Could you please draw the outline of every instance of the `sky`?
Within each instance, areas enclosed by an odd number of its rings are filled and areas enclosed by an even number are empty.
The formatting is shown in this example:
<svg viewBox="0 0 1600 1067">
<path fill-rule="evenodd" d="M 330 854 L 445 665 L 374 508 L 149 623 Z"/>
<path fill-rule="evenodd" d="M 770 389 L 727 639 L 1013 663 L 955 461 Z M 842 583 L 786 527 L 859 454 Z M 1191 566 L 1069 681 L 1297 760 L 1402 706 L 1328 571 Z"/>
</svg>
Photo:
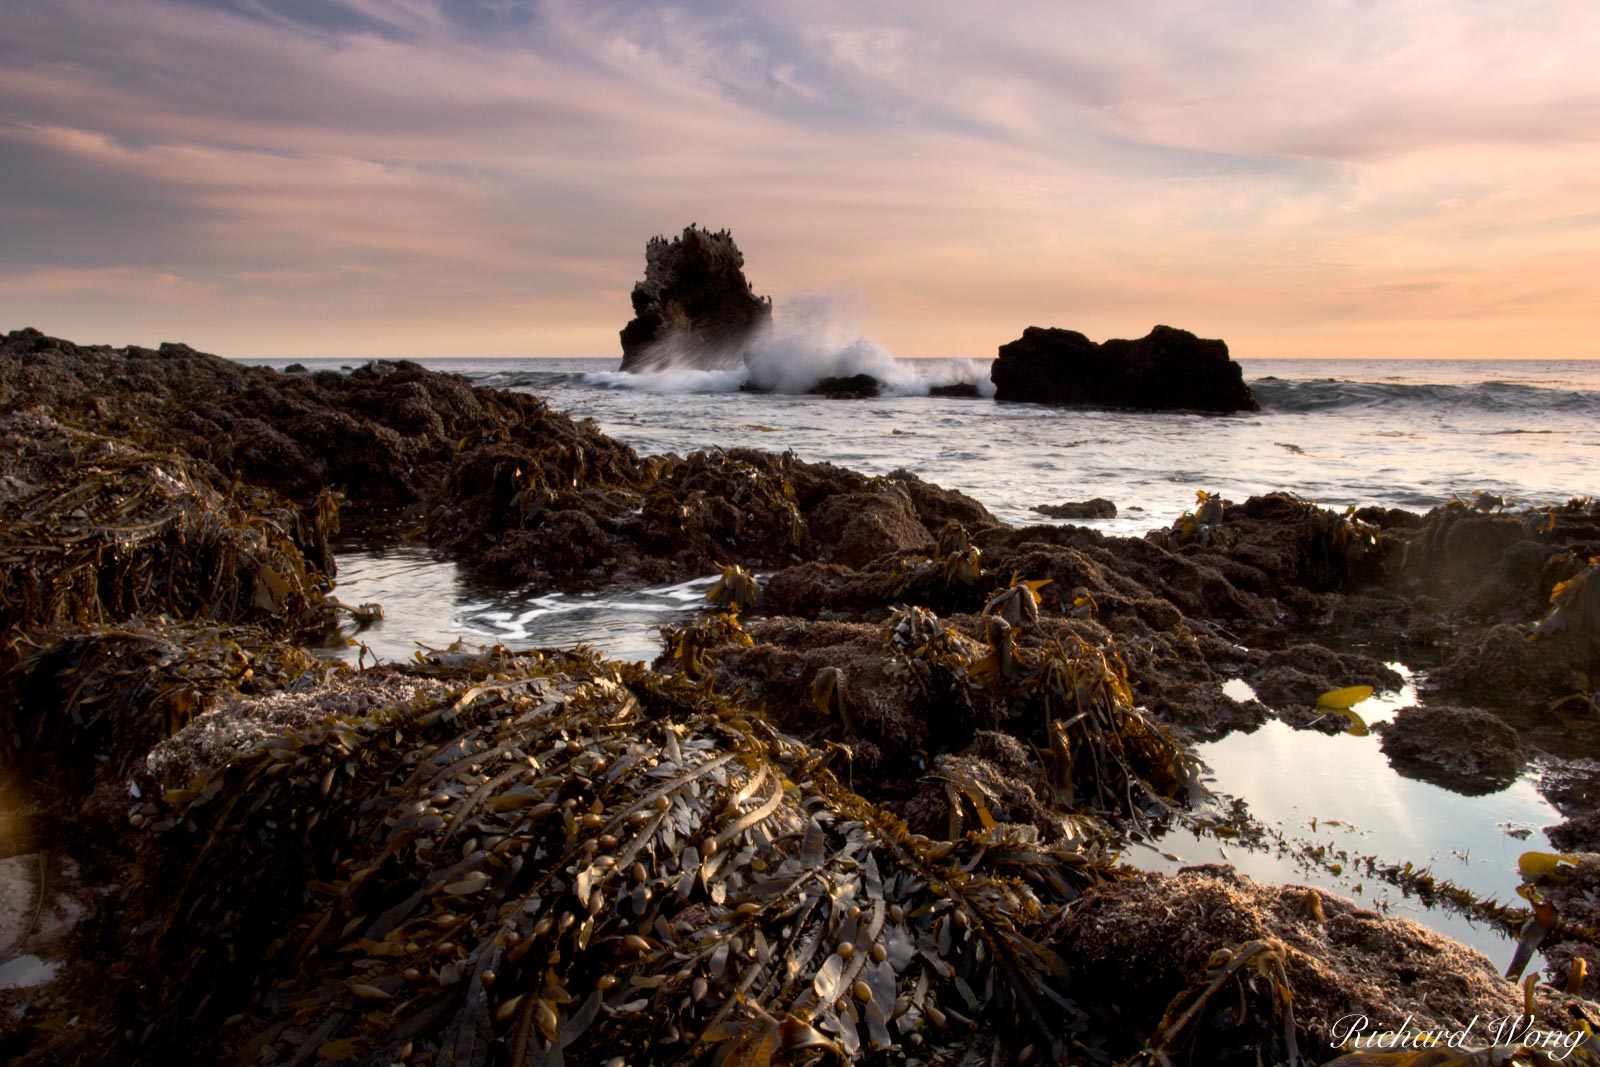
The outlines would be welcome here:
<svg viewBox="0 0 1600 1067">
<path fill-rule="evenodd" d="M 29 325 L 81 343 L 146 344 L 171 340 L 236 357 L 616 356 L 648 237 L 693 223 L 733 232 L 756 290 L 784 303 L 823 300 L 851 310 L 845 323 L 902 356 L 991 356 L 1030 324 L 1078 329 L 1094 338 L 1138 336 L 1160 322 L 1227 340 L 1235 357 L 1600 358 L 1600 4 L 1509 0 L 1150 0 L 1136 3 L 831 0 L 753 5 L 481 0 L 0 0 L 0 331 Z"/>
</svg>

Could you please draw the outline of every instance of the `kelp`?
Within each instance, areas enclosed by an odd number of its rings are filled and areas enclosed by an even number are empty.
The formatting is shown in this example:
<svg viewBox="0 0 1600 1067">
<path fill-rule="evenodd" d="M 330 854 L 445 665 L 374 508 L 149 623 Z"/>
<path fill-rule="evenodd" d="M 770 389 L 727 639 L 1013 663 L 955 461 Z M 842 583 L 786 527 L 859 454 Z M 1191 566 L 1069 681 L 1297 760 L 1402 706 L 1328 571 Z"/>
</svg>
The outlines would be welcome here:
<svg viewBox="0 0 1600 1067">
<path fill-rule="evenodd" d="M 1231 948 L 1219 949 L 1208 962 L 1205 978 L 1174 997 L 1156 1030 L 1130 1064 L 1154 1064 L 1171 1067 L 1178 1061 L 1193 1062 L 1198 1034 L 1203 1031 L 1207 1042 L 1213 1045 L 1203 1058 L 1207 1063 L 1242 1053 L 1253 1054 L 1258 1062 L 1282 1063 L 1295 1067 L 1300 1063 L 1299 1036 L 1294 1020 L 1292 988 L 1285 969 L 1289 948 L 1273 938 L 1262 938 Z M 1215 1048 L 1223 1033 L 1234 1031 L 1233 1042 L 1241 1047 L 1224 1051 Z"/>
<path fill-rule="evenodd" d="M 837 782 L 819 754 L 778 734 L 748 708 L 690 680 L 607 664 L 582 656 L 426 655 L 413 670 L 452 681 L 447 699 L 403 703 L 296 731 L 194 783 L 168 783 L 149 811 L 148 857 L 130 893 L 126 958 L 112 970 L 140 973 L 146 998 L 96 1016 L 49 1051 L 85 1053 L 84 1039 L 113 1059 L 243 1058 L 255 1062 L 489 1063 L 692 1062 L 750 1066 L 788 1057 L 898 1061 L 909 1054 L 955 1061 L 967 1047 L 1007 1046 L 1056 1060 L 1067 1054 L 1085 1020 L 1065 994 L 1066 966 L 1044 943 L 1065 905 L 1109 870 L 1097 844 L 1044 844 L 1031 827 L 994 822 L 947 842 L 922 837 Z M 130 1043 L 128 1017 L 148 1020 Z"/>
<path fill-rule="evenodd" d="M 310 673 L 319 675 L 333 669 L 301 648 L 282 641 L 265 628 L 138 618 L 112 625 L 32 631 L 13 638 L 14 663 L 0 671 L 0 701 L 10 709 L 0 747 L 8 765 L 26 767 L 55 793 L 83 783 L 94 773 L 121 779 L 160 741 L 172 735 L 225 693 L 265 693 Z"/>
<path fill-rule="evenodd" d="M 180 453 L 152 451 L 68 426 L 43 415 L 20 413 L 0 421 L 0 449 L 6 477 L 0 487 L 0 627 L 11 629 L 71 623 L 98 624 L 143 615 L 264 624 L 284 631 L 323 625 L 328 578 L 311 559 L 326 559 L 326 538 L 336 522 L 337 506 L 331 494 L 323 495 L 306 515 L 263 490 L 217 486 L 215 472 Z"/>
<path fill-rule="evenodd" d="M 1172 803 L 1184 804 L 1200 792 L 1197 759 L 1135 705 L 1125 668 L 1113 647 L 1098 647 L 1070 632 L 1030 646 L 1018 643 L 1017 632 L 1039 620 L 1037 582 L 1014 582 L 992 597 L 981 621 L 986 641 L 980 644 L 922 607 L 898 609 L 883 627 L 886 674 L 903 680 L 910 708 L 923 710 L 934 723 L 954 718 L 969 724 L 988 722 L 1034 746 L 1043 765 L 1057 806 L 1136 818 Z M 963 731 L 946 728 L 945 743 L 956 744 Z"/>
</svg>

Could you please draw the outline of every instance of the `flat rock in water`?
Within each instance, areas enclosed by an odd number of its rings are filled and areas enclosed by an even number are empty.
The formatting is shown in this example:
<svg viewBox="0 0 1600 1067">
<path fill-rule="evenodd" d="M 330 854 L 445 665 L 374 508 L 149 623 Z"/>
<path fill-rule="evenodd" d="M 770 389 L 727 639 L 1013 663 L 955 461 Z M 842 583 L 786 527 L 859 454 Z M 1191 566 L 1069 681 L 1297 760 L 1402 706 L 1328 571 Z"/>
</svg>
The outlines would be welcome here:
<svg viewBox="0 0 1600 1067">
<path fill-rule="evenodd" d="M 1029 326 L 1020 339 L 1002 346 L 989 374 L 997 389 L 995 400 L 1071 406 L 1146 409 L 1181 409 L 1220 412 L 1260 410 L 1255 396 L 1244 382 L 1240 366 L 1230 359 L 1225 341 L 1202 339 L 1187 331 L 1158 325 L 1145 337 L 1135 340 L 1112 339 L 1098 345 L 1077 331 Z"/>
<path fill-rule="evenodd" d="M 834 376 L 821 379 L 808 392 L 814 395 L 821 395 L 831 399 L 861 399 L 877 397 L 880 393 L 882 384 L 879 380 L 868 374 L 863 373 L 851 376 Z"/>
<path fill-rule="evenodd" d="M 1105 498 L 1095 498 L 1085 501 L 1074 501 L 1057 504 L 1036 505 L 1030 510 L 1048 517 L 1062 519 L 1095 518 L 1115 518 L 1118 512 L 1115 503 Z"/>
<path fill-rule="evenodd" d="M 970 382 L 959 382 L 950 384 L 931 386 L 928 393 L 929 397 L 942 398 L 977 399 L 981 396 L 977 384 Z"/>
</svg>

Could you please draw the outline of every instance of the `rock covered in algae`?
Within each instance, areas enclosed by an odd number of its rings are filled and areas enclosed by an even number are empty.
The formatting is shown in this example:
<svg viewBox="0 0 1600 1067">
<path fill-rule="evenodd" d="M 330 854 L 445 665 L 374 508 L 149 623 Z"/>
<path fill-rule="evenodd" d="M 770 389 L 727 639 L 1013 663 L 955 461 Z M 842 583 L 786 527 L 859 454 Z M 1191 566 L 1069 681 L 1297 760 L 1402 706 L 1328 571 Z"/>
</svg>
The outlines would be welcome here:
<svg viewBox="0 0 1600 1067">
<path fill-rule="evenodd" d="M 323 594 L 329 585 L 327 537 L 336 524 L 337 506 L 326 495 L 303 511 L 261 489 L 227 486 L 210 466 L 178 451 L 146 449 L 127 440 L 78 429 L 40 412 L 13 412 L 0 417 L 0 609 L 0 629 L 109 622 L 143 614 L 263 624 L 285 630 L 319 626 L 327 617 Z"/>
<path fill-rule="evenodd" d="M 1204 985 L 1216 950 L 1265 939 L 1280 945 L 1292 997 L 1294 1020 L 1303 1032 L 1301 1052 L 1319 1062 L 1333 1055 L 1330 1039 L 1341 1019 L 1365 1014 L 1374 1033 L 1400 1028 L 1462 1030 L 1476 1023 L 1475 1044 L 1485 1041 L 1493 1021 L 1520 1016 L 1523 1006 L 1522 989 L 1500 978 L 1498 968 L 1482 954 L 1407 920 L 1386 917 L 1315 889 L 1260 884 L 1225 866 L 1198 866 L 1168 876 L 1146 873 L 1092 890 L 1071 910 L 1054 945 L 1076 966 L 1081 981 L 1121 991 L 1123 1008 L 1153 1019 L 1169 1001 L 1195 985 Z M 1539 1026 L 1564 1031 L 1577 1030 L 1587 1006 L 1542 987 L 1537 992 Z M 1241 1035 L 1228 1033 L 1226 1007 L 1218 1004 L 1218 1024 L 1192 1062 L 1227 1063 L 1226 1053 Z M 1256 1063 L 1246 1039 L 1242 1062 Z"/>
<path fill-rule="evenodd" d="M 757 296 L 743 272 L 744 258 L 728 231 L 709 231 L 690 224 L 677 238 L 652 237 L 646 247 L 646 275 L 632 290 L 633 319 L 621 330 L 622 371 L 641 371 L 672 365 L 714 370 L 741 365 L 744 344 L 770 327 L 772 311 L 771 299 Z"/>
<path fill-rule="evenodd" d="M 1223 341 L 1200 339 L 1188 331 L 1158 325 L 1145 337 L 1135 340 L 1111 339 L 1098 345 L 1077 331 L 1029 326 L 1018 340 L 1002 345 L 990 373 L 997 401 L 1039 403 L 1070 406 L 1151 409 L 1180 409 L 1222 412 L 1259 411 L 1259 405 Z"/>
<path fill-rule="evenodd" d="M 1406 776 L 1434 782 L 1470 796 L 1500 791 L 1516 779 L 1527 759 L 1526 749 L 1517 731 L 1499 717 L 1483 709 L 1434 704 L 1401 708 L 1390 722 L 1375 724 L 1382 749 L 1395 769 Z"/>
<path fill-rule="evenodd" d="M 545 484 L 635 482 L 639 470 L 632 450 L 557 412 L 532 394 L 474 387 L 461 375 L 432 371 L 408 361 L 370 363 L 345 374 L 323 371 L 307 375 L 278 374 L 268 368 L 246 366 L 175 343 L 158 348 L 81 346 L 26 328 L 0 338 L 0 412 L 42 405 L 57 418 L 111 436 L 130 438 L 149 448 L 181 451 L 213 466 L 227 478 L 275 490 L 305 507 L 325 489 L 336 490 L 358 508 L 432 508 L 460 503 L 445 487 L 454 470 L 499 445 L 520 450 L 521 468 Z"/>
<path fill-rule="evenodd" d="M 0 695 L 10 707 L 2 749 L 13 765 L 26 766 L 34 775 L 50 778 L 57 788 L 75 785 L 94 775 L 118 781 L 141 763 L 151 748 L 230 693 L 263 694 L 307 675 L 314 678 L 334 668 L 266 628 L 158 618 L 137 618 L 110 625 L 32 631 L 17 644 L 15 661 L 0 665 Z"/>
<path fill-rule="evenodd" d="M 1115 503 L 1105 498 L 1097 497 L 1081 501 L 1069 501 L 1058 504 L 1047 504 L 1034 506 L 1031 510 L 1048 517 L 1062 519 L 1097 518 L 1115 518 L 1118 513 Z"/>
<path fill-rule="evenodd" d="M 1046 845 L 1027 827 L 999 823 L 952 843 L 922 838 L 839 783 L 810 749 L 793 743 L 705 687 L 576 656 L 510 655 L 499 649 L 480 656 L 433 654 L 411 669 L 447 688 L 398 693 L 391 675 L 369 689 L 373 702 L 289 732 L 135 808 L 147 824 L 143 865 L 123 896 L 120 934 L 69 974 L 62 1008 L 79 1022 L 38 1031 L 43 1056 L 99 1055 L 127 1061 L 378 1062 L 499 1063 L 747 1057 L 759 1049 L 886 1061 L 923 1049 L 942 1059 L 996 1046 L 1068 1052 L 1084 1020 L 1066 995 L 1067 967 L 1042 938 L 1105 862 L 1090 845 Z"/>
</svg>

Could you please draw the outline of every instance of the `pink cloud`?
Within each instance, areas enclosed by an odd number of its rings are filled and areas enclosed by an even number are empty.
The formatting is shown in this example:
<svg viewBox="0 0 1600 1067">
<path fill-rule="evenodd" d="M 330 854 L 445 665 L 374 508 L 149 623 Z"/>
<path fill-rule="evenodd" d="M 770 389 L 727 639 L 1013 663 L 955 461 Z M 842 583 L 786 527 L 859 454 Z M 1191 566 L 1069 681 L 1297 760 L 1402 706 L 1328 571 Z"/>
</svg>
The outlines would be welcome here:
<svg viewBox="0 0 1600 1067">
<path fill-rule="evenodd" d="M 400 346 L 395 354 L 613 354 L 645 237 L 695 221 L 735 229 L 758 288 L 778 296 L 841 285 L 865 294 L 869 330 L 905 355 L 985 354 L 1032 322 L 1126 335 L 1163 320 L 1227 337 L 1242 354 L 1319 352 L 1355 322 L 1402 353 L 1418 342 L 1485 355 L 1518 325 L 1577 356 L 1600 324 L 1582 293 L 1596 282 L 1600 148 L 1588 119 L 1600 101 L 1600 16 L 1582 4 L 1340 3 L 1110 6 L 1025 3 L 1000 20 L 954 1 L 922 4 L 911 21 L 890 5 L 825 2 L 753 12 L 553 2 L 489 28 L 459 25 L 437 3 L 340 0 L 354 29 L 306 25 L 258 3 L 255 16 L 176 0 L 58 1 L 8 10 L 11 57 L 0 69 L 0 217 L 13 235 L 0 252 L 0 325 L 37 324 L 63 333 L 148 323 L 128 309 L 146 291 L 175 317 L 186 305 L 221 346 L 244 356 Z"/>
</svg>

